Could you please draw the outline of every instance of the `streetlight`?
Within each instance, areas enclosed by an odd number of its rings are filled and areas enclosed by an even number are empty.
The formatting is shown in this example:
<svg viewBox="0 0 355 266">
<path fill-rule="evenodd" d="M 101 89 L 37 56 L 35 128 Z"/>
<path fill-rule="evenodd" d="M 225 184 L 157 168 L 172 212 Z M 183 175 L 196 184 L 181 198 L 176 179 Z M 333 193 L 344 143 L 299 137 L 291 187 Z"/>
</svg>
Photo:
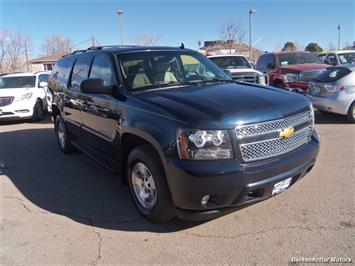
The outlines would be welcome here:
<svg viewBox="0 0 355 266">
<path fill-rule="evenodd" d="M 117 9 L 117 13 L 119 17 L 119 21 L 120 33 L 121 45 L 123 45 L 123 28 L 122 23 L 123 25 L 121 18 L 121 17 L 124 13 L 124 11 L 119 9 L 118 11 Z"/>
<path fill-rule="evenodd" d="M 251 9 L 249 12 L 249 59 L 252 60 L 252 43 L 251 45 L 252 39 L 252 14 L 255 14 L 256 12 L 256 10 L 255 9 Z"/>
<path fill-rule="evenodd" d="M 342 25 L 338 24 L 338 50 L 340 50 L 340 38 L 341 30 L 341 26 Z"/>
</svg>

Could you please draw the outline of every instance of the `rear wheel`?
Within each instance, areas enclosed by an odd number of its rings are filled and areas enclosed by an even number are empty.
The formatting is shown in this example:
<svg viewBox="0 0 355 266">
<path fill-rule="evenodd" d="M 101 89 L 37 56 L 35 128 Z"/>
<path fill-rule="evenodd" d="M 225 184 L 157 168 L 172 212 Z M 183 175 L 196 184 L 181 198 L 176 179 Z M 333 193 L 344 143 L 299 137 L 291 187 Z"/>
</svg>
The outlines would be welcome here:
<svg viewBox="0 0 355 266">
<path fill-rule="evenodd" d="M 55 119 L 55 131 L 57 138 L 58 143 L 61 151 L 65 153 L 71 153 L 74 149 L 70 141 L 70 138 L 65 126 L 63 119 L 59 116 L 61 115 L 57 115 Z"/>
<path fill-rule="evenodd" d="M 44 116 L 44 112 L 43 105 L 41 101 L 42 100 L 37 100 L 36 104 L 35 104 L 32 117 L 32 121 L 40 121 L 42 120 Z"/>
<path fill-rule="evenodd" d="M 175 216 L 175 208 L 172 202 L 162 165 L 161 165 L 159 157 L 151 146 L 145 145 L 136 148 L 132 150 L 128 157 L 127 164 L 127 177 L 130 189 L 130 192 L 134 202 L 138 210 L 144 217 L 150 221 L 157 223 L 168 221 Z"/>
<path fill-rule="evenodd" d="M 355 123 L 355 102 L 353 102 L 348 111 L 347 117 L 348 119 L 351 123 Z"/>
</svg>

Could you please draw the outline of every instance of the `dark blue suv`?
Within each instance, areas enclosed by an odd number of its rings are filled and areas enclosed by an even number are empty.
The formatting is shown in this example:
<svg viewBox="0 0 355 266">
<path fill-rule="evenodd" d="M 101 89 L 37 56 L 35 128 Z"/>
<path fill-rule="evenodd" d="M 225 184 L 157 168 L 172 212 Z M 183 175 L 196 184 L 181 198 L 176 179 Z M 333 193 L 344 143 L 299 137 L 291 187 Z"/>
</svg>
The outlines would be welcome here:
<svg viewBox="0 0 355 266">
<path fill-rule="evenodd" d="M 106 46 L 77 51 L 58 60 L 49 79 L 49 88 L 54 94 L 52 111 L 59 148 L 66 153 L 79 149 L 95 159 L 111 170 L 120 174 L 129 186 L 132 197 L 140 213 L 152 222 L 167 221 L 176 215 L 184 219 L 209 219 L 270 197 L 283 191 L 305 176 L 314 166 L 319 149 L 320 139 L 317 131 L 313 128 L 314 116 L 312 105 L 306 97 L 277 89 L 234 81 L 211 61 L 197 52 L 183 48 L 118 46 Z"/>
</svg>

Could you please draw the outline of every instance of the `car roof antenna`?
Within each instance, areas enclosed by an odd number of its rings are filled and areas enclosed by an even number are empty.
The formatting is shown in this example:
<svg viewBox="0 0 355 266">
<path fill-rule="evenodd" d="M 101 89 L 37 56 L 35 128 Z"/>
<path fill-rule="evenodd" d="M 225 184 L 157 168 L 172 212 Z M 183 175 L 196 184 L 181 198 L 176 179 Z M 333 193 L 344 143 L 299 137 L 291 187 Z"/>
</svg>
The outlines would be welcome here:
<svg viewBox="0 0 355 266">
<path fill-rule="evenodd" d="M 182 44 L 181 42 L 180 49 L 184 49 L 185 47 L 183 43 Z"/>
</svg>

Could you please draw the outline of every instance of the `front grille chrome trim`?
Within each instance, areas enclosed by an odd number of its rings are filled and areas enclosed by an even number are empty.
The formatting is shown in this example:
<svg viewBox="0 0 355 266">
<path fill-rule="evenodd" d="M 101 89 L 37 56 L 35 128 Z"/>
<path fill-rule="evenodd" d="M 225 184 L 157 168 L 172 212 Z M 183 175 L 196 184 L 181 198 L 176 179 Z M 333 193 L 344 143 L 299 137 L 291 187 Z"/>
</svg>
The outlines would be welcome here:
<svg viewBox="0 0 355 266">
<path fill-rule="evenodd" d="M 237 126 L 235 129 L 235 132 L 238 139 L 248 137 L 267 134 L 270 133 L 280 131 L 291 126 L 297 126 L 306 123 L 311 123 L 313 118 L 310 110 L 306 112 L 300 113 L 295 115 L 280 119 L 254 124 Z"/>
<path fill-rule="evenodd" d="M 11 96 L 3 96 L 5 97 L 0 97 L 0 107 L 8 106 L 8 105 L 12 104 L 12 101 L 13 103 L 15 97 Z"/>
</svg>

